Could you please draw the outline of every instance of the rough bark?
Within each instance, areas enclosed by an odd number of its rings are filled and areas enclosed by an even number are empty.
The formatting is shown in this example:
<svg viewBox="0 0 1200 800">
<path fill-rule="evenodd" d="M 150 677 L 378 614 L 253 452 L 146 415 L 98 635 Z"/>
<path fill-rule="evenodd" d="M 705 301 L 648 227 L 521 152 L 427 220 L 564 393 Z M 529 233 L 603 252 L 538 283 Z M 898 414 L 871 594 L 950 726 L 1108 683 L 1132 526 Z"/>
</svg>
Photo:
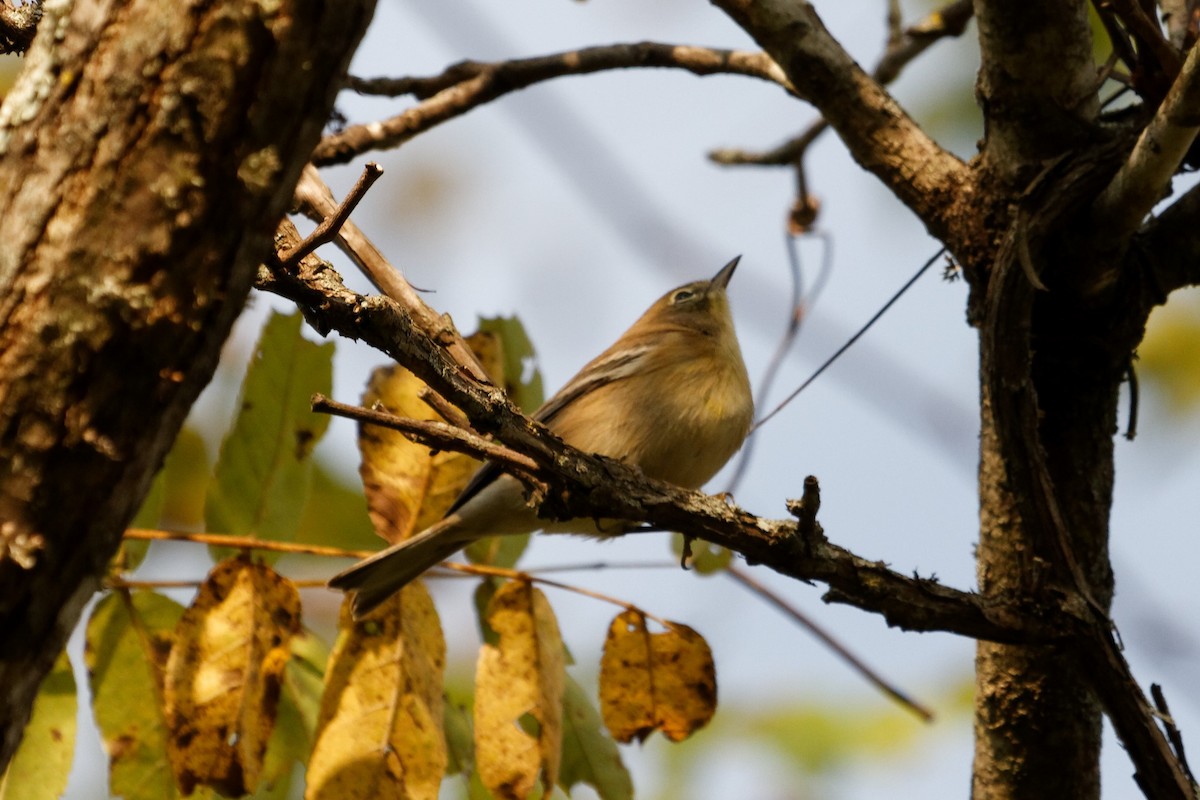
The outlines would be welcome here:
<svg viewBox="0 0 1200 800">
<path fill-rule="evenodd" d="M 335 3 L 293 0 L 278 3 L 126 0 L 50 4 L 21 76 L 0 113 L 0 367 L 0 687 L 0 770 L 20 739 L 36 689 L 99 583 L 129 521 L 194 398 L 211 377 L 221 345 L 241 308 L 307 155 L 320 134 L 349 58 L 371 15 L 372 0 Z"/>
<path fill-rule="evenodd" d="M 1032 178 L 1028 171 L 1091 139 L 1099 109 L 1097 72 L 1094 61 L 1086 0 L 1030 4 L 1015 0 L 976 0 L 975 7 L 982 61 L 977 83 L 977 96 L 984 113 L 987 143 L 983 153 L 987 169 L 1011 180 Z"/>
</svg>

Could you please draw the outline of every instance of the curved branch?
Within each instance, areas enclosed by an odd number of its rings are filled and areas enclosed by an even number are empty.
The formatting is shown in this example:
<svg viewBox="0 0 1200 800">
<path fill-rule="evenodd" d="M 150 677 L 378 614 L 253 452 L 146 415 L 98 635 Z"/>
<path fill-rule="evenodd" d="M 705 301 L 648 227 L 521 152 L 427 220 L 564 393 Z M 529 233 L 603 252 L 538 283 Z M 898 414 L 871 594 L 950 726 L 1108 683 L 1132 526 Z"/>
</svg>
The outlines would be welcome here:
<svg viewBox="0 0 1200 800">
<path fill-rule="evenodd" d="M 967 166 L 929 137 L 879 83 L 871 79 L 831 36 L 810 4 L 781 0 L 713 0 L 769 53 L 786 73 L 798 95 L 813 103 L 838 133 L 857 162 L 880 179 L 903 202 L 919 216 L 933 235 L 945 241 L 956 225 L 954 210 L 971 180 Z"/>
<path fill-rule="evenodd" d="M 764 53 L 646 42 L 593 47 L 545 56 L 490 63 L 467 61 L 451 66 L 440 75 L 424 78 L 353 80 L 349 86 L 360 91 L 389 95 L 412 94 L 423 102 L 388 120 L 349 127 L 343 132 L 326 136 L 314 151 L 313 162 L 319 165 L 344 163 L 367 151 L 397 147 L 420 133 L 505 95 L 554 78 L 628 68 L 677 68 L 699 75 L 732 74 L 758 78 L 778 85 L 791 92 L 792 88 L 781 69 Z"/>
<path fill-rule="evenodd" d="M 1137 229 L 1156 203 L 1161 199 L 1200 130 L 1200 48 L 1193 47 L 1171 88 L 1150 122 L 1142 132 L 1132 152 L 1094 204 L 1095 229 L 1116 245 L 1123 244 Z"/>
</svg>

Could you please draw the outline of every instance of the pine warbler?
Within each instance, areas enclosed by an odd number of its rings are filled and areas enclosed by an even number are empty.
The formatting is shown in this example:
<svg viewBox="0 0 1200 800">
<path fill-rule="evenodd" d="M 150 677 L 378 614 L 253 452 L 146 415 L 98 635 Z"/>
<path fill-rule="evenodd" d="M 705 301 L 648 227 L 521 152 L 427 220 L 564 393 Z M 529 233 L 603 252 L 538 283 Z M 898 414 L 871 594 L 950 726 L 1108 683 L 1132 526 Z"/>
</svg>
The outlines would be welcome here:
<svg viewBox="0 0 1200 800">
<path fill-rule="evenodd" d="M 564 440 L 581 450 L 615 458 L 641 469 L 647 476 L 695 490 L 709 480 L 741 446 L 754 416 L 751 389 L 734 328 L 725 289 L 741 257 L 733 259 L 710 280 L 689 283 L 664 294 L 611 347 L 595 358 L 532 416 Z M 537 530 L 604 536 L 622 532 L 620 523 L 606 525 L 590 519 L 542 521 L 527 503 L 521 483 L 489 463 L 480 468 L 443 519 L 411 538 L 398 543 L 330 579 L 329 586 L 355 591 L 354 615 L 363 616 L 423 572 L 478 539 L 490 535 L 521 534 Z"/>
</svg>

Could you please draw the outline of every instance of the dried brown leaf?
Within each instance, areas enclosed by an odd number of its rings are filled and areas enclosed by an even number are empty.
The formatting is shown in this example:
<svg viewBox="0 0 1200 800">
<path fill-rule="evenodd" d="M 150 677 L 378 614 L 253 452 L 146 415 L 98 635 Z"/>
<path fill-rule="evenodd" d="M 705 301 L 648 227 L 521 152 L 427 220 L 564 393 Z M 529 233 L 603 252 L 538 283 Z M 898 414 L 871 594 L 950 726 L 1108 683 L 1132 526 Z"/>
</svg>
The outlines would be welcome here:
<svg viewBox="0 0 1200 800">
<path fill-rule="evenodd" d="M 617 616 L 610 626 L 601 663 L 600 686 L 601 713 L 607 728 L 617 741 L 627 743 L 635 739 L 642 741 L 655 730 L 661 730 L 668 739 L 678 742 L 686 738 L 709 721 L 715 711 L 717 694 L 714 662 L 708 645 L 698 633 L 684 625 L 672 622 L 665 632 L 652 634 L 647 630 L 645 617 L 637 611 L 625 611 Z"/>
<path fill-rule="evenodd" d="M 300 600 L 294 585 L 267 567 L 239 557 L 221 562 L 210 573 L 177 626 L 166 667 L 164 698 L 169 735 L 169 753 L 178 786 L 187 795 L 198 786 L 209 786 L 234 797 L 253 791 L 258 781 L 265 749 L 275 722 L 283 672 L 290 656 L 289 640 L 299 630 Z"/>
<path fill-rule="evenodd" d="M 445 451 L 434 453 L 427 447 L 413 442 L 396 431 L 369 425 L 359 425 L 359 445 L 362 458 L 360 469 L 371 518 L 377 533 L 391 544 L 408 538 L 441 518 L 478 467 L 479 461 L 463 454 Z M 374 370 L 362 399 L 362 405 L 370 409 L 378 403 L 395 415 L 420 420 L 440 420 L 439 416 L 420 396 L 426 385 L 405 368 L 394 365 Z M 469 338 L 468 342 L 489 375 L 498 381 L 503 371 L 502 342 L 493 334 L 480 333 Z"/>
</svg>

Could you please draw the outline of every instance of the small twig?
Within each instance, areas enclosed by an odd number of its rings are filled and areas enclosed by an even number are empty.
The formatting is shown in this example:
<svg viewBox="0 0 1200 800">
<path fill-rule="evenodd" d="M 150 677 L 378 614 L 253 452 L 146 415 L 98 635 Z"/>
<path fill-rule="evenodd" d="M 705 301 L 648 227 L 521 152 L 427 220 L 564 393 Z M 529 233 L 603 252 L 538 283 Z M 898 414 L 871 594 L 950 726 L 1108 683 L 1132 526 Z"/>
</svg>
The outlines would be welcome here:
<svg viewBox="0 0 1200 800">
<path fill-rule="evenodd" d="M 194 580 L 129 580 L 117 577 L 110 577 L 104 582 L 109 588 L 117 590 L 142 589 L 194 589 L 199 587 L 204 581 L 200 579 Z M 326 581 L 321 579 L 289 579 L 290 583 L 297 588 L 305 589 L 312 588 L 328 588 Z"/>
<path fill-rule="evenodd" d="M 124 531 L 124 538 L 128 539 L 150 541 L 177 541 L 219 546 L 233 549 L 260 550 L 283 553 L 360 559 L 373 555 L 375 551 L 363 550 L 350 550 L 341 548 L 258 539 L 252 537 L 210 533 L 195 533 L 131 528 Z"/>
<path fill-rule="evenodd" d="M 439 343 L 444 345 L 455 363 L 475 380 L 484 384 L 491 384 L 486 373 L 460 334 L 447 319 L 440 316 L 421 299 L 414 288 L 352 221 L 348 220 L 337 231 L 336 242 L 379 291 L 398 304 L 427 330 L 436 332 Z M 335 214 L 338 205 L 329 189 L 314 166 L 309 164 L 303 170 L 295 192 L 295 200 L 302 213 L 319 222 Z M 281 225 L 280 233 L 287 233 Z"/>
<path fill-rule="evenodd" d="M 1193 785 L 1197 784 L 1196 778 L 1189 765 L 1186 757 L 1182 735 L 1175 723 L 1160 684 L 1151 684 L 1151 694 L 1160 719 L 1166 731 L 1168 739 L 1183 770 Z"/>
<path fill-rule="evenodd" d="M 789 231 L 785 237 L 785 248 L 787 252 L 792 291 L 788 322 L 784 332 L 763 374 L 756 396 L 756 404 L 765 403 L 788 354 L 799 334 L 804 318 L 815 303 L 828 278 L 832 263 L 833 240 L 825 234 L 815 234 L 825 245 L 821 266 L 809 296 L 805 296 L 798 242 L 798 236 Z M 739 455 L 737 464 L 724 491 L 732 494 L 741 482 L 752 458 L 757 439 L 753 432 L 747 438 Z"/>
<path fill-rule="evenodd" d="M 645 611 L 633 604 L 615 597 L 581 587 L 541 577 L 531 573 L 513 569 L 475 564 L 467 564 L 456 562 L 442 562 L 441 567 L 456 571 L 474 575 L 499 577 L 529 582 L 570 592 L 608 603 L 639 614 L 658 623 L 667 629 L 673 627 L 670 621 Z"/>
<path fill-rule="evenodd" d="M 539 472 L 537 461 L 469 431 L 442 422 L 419 420 L 398 416 L 389 412 L 341 403 L 316 393 L 311 400 L 312 410 L 394 430 L 421 444 L 490 460 L 505 465 L 507 471 L 514 471 L 530 477 Z"/>
<path fill-rule="evenodd" d="M 814 476 L 810 475 L 805 478 L 803 485 L 803 492 L 799 502 L 788 504 L 789 511 L 798 519 L 797 535 L 801 538 L 814 541 L 824 537 L 817 520 L 821 502 L 819 480 Z"/>
<path fill-rule="evenodd" d="M 294 269 L 300 260 L 318 247 L 335 239 L 355 208 L 371 187 L 383 174 L 383 170 L 376 162 L 370 162 L 364 168 L 362 173 L 350 191 L 332 214 L 325 216 L 313 231 L 299 244 L 277 255 L 283 269 Z"/>
<path fill-rule="evenodd" d="M 751 429 L 751 433 L 761 427 L 780 412 L 869 330 L 912 285 L 935 263 L 945 250 L 944 246 L 939 250 L 851 337 L 817 368 L 805 381 L 770 412 L 758 420 Z"/>
<path fill-rule="evenodd" d="M 447 423 L 457 428 L 471 430 L 471 424 L 464 413 L 428 386 L 424 386 L 419 393 L 420 399 L 433 409 Z"/>
<path fill-rule="evenodd" d="M 535 576 L 552 573 L 567 572 L 604 570 L 677 569 L 678 565 L 674 561 L 652 562 L 616 562 L 599 561 L 587 563 L 566 564 L 542 567 L 524 570 L 529 574 Z"/>
<path fill-rule="evenodd" d="M 815 636 L 855 670 L 881 691 L 927 722 L 934 720 L 934 713 L 890 683 L 860 659 L 828 632 L 805 614 L 747 572 L 736 565 L 731 564 L 726 570 L 729 576 L 777 608 Z"/>
</svg>

